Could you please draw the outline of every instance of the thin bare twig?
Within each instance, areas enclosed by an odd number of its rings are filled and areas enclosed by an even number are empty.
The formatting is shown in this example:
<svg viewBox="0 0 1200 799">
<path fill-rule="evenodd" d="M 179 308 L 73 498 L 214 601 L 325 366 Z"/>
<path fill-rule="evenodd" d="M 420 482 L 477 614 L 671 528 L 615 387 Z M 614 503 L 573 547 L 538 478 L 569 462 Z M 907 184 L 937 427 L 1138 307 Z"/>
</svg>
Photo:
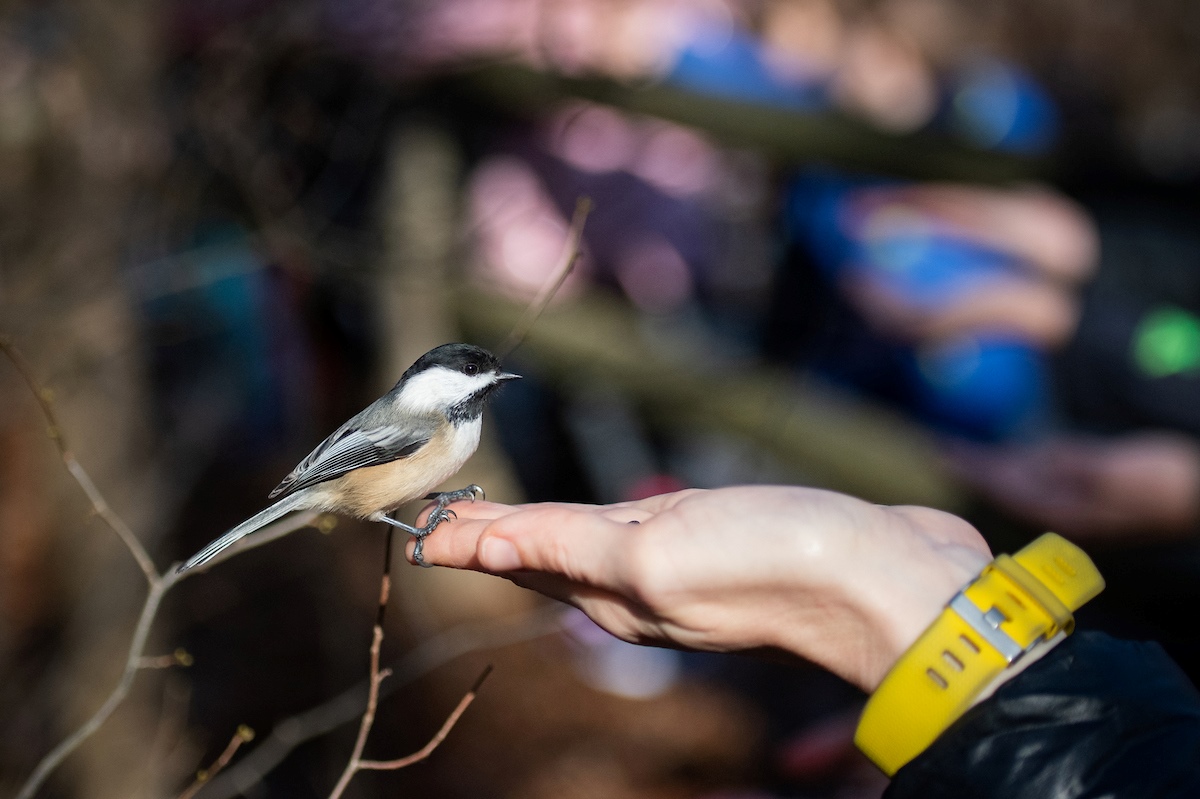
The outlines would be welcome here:
<svg viewBox="0 0 1200 799">
<path fill-rule="evenodd" d="M 384 635 L 383 626 L 390 590 L 391 555 L 395 528 L 388 526 L 379 602 L 370 650 L 369 687 L 366 707 L 360 722 L 359 732 L 348 762 L 328 799 L 339 799 L 356 773 L 361 770 L 391 770 L 401 768 L 426 758 L 444 739 L 473 700 L 481 684 L 491 671 L 490 664 L 431 741 L 416 754 L 394 761 L 374 761 L 362 759 L 362 753 L 374 722 L 377 710 L 381 684 L 391 674 L 390 669 L 380 669 L 380 654 Z"/>
<path fill-rule="evenodd" d="M 243 794 L 283 761 L 297 747 L 356 719 L 360 719 L 369 694 L 369 677 L 314 707 L 282 720 L 248 753 L 206 788 L 204 795 L 207 799 L 229 799 Z M 389 665 L 392 676 L 379 687 L 378 697 L 380 701 L 395 690 L 468 653 L 502 647 L 562 631 L 561 607 L 550 607 L 527 615 L 498 629 L 494 623 L 465 622 L 431 638 Z"/>
<path fill-rule="evenodd" d="M 47 433 L 57 448 L 66 467 L 87 496 L 95 512 L 117 535 L 129 550 L 151 587 L 159 576 L 147 551 L 125 522 L 113 511 L 67 445 L 65 437 L 53 407 L 52 393 L 39 385 L 28 363 L 6 335 L 0 335 L 0 347 L 26 383 L 37 402 L 47 422 Z"/>
<path fill-rule="evenodd" d="M 124 669 L 116 685 L 103 704 L 91 717 L 47 754 L 40 762 L 14 799 L 31 799 L 51 773 L 76 749 L 89 737 L 97 731 L 129 694 L 138 671 L 151 628 L 163 596 L 180 581 L 199 571 L 178 574 L 174 571 L 176 564 L 172 564 L 164 575 L 155 574 L 133 633 Z M 236 550 L 240 553 L 291 532 L 309 526 L 317 514 L 301 514 L 275 523 L 275 534 L 270 538 L 253 542 Z"/>
<path fill-rule="evenodd" d="M 151 586 L 136 625 L 125 666 L 117 684 L 102 705 L 91 717 L 47 754 L 43 758 L 17 794 L 15 799 L 31 799 L 47 778 L 71 753 L 100 728 L 112 713 L 127 697 L 139 668 L 138 663 L 145 646 L 151 626 L 163 596 L 172 583 L 157 578 Z"/>
<path fill-rule="evenodd" d="M 360 722 L 360 727 L 351 756 L 344 770 L 330 795 L 330 799 L 339 798 L 354 775 L 359 770 L 361 755 L 373 724 L 378 703 L 379 686 L 390 673 L 388 670 L 381 671 L 379 665 L 381 648 L 384 635 L 383 624 L 390 595 L 390 575 L 394 534 L 395 527 L 388 525 L 379 599 L 370 650 L 370 679 L 367 705 Z"/>
<path fill-rule="evenodd" d="M 164 655 L 160 656 L 143 656 L 137 659 L 137 668 L 142 670 L 153 669 L 165 669 L 174 667 L 180 665 L 173 655 Z"/>
<path fill-rule="evenodd" d="M 208 769 L 201 770 L 192 784 L 179 795 L 178 799 L 192 799 L 200 789 L 225 768 L 241 746 L 254 738 L 255 733 L 251 728 L 245 725 L 240 725 L 224 750 Z"/>
<path fill-rule="evenodd" d="M 44 782 L 73 751 L 98 730 L 128 695 L 138 672 L 144 667 L 144 652 L 151 628 L 164 595 L 175 585 L 193 573 L 176 574 L 174 563 L 160 574 L 145 548 L 125 522 L 112 509 L 87 472 L 68 447 L 54 409 L 52 393 L 40 386 L 27 362 L 8 336 L 0 335 L 0 347 L 26 383 L 37 402 L 48 425 L 48 434 L 58 450 L 66 468 L 87 496 L 94 512 L 105 521 L 130 552 L 146 579 L 148 591 L 133 632 L 123 671 L 112 691 L 93 715 L 42 758 L 16 795 L 15 799 L 32 799 Z M 319 514 L 300 514 L 272 525 L 276 529 L 256 540 L 229 552 L 225 558 L 214 559 L 210 565 L 311 524 Z"/>
<path fill-rule="evenodd" d="M 194 660 L 191 654 L 180 647 L 170 654 L 158 656 L 143 656 L 138 658 L 136 666 L 140 669 L 159 669 L 177 667 L 188 667 L 192 665 Z"/>
<path fill-rule="evenodd" d="M 463 697 L 438 731 L 422 749 L 405 757 L 389 761 L 359 760 L 358 767 L 363 770 L 396 770 L 426 759 L 443 741 L 465 711 L 474 700 L 483 683 L 492 672 L 493 666 L 488 664 L 470 689 Z"/>
<path fill-rule="evenodd" d="M 382 628 L 377 624 L 373 631 L 373 640 L 370 650 L 370 684 L 367 705 L 361 720 L 359 732 L 351 755 L 344 770 L 330 795 L 329 799 L 339 799 L 355 774 L 361 767 L 361 755 L 370 731 L 373 725 L 378 703 L 378 691 L 380 683 L 389 675 L 387 670 L 379 671 L 379 657 L 383 634 Z"/>
<path fill-rule="evenodd" d="M 573 270 L 581 254 L 581 244 L 584 225 L 593 205 L 589 197 L 583 196 L 578 199 L 560 260 L 553 273 L 516 323 L 507 337 L 498 348 L 499 358 L 503 361 L 523 342 L 532 326 L 540 316 Z"/>
</svg>

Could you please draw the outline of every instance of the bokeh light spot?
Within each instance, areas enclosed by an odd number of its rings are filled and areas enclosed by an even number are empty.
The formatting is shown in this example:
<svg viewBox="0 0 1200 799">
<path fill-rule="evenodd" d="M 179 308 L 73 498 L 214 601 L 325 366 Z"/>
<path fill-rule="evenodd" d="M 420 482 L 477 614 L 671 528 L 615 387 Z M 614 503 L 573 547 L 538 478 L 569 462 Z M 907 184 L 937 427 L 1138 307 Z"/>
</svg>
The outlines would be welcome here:
<svg viewBox="0 0 1200 799">
<path fill-rule="evenodd" d="M 1200 373 L 1200 319 L 1194 314 L 1176 307 L 1164 307 L 1147 314 L 1139 324 L 1133 338 L 1133 354 L 1135 362 L 1142 372 L 1151 377 L 1163 377 L 1185 373 Z"/>
<path fill-rule="evenodd" d="M 652 236 L 641 240 L 631 246 L 618 261 L 617 268 L 618 282 L 635 305 L 648 313 L 668 313 L 678 308 L 692 298 L 694 287 L 690 269 L 684 258 L 672 244 L 662 237 Z"/>
</svg>

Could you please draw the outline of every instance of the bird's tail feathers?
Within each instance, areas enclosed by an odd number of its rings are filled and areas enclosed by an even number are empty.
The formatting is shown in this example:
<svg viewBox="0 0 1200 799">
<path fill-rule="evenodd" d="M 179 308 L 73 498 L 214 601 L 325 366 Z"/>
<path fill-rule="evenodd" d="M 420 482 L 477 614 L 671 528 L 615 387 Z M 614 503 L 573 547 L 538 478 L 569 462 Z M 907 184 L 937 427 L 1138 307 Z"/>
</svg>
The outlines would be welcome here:
<svg viewBox="0 0 1200 799">
<path fill-rule="evenodd" d="M 288 496 L 239 524 L 201 549 L 178 568 L 177 574 L 203 565 L 242 538 L 273 522 L 288 513 L 302 508 L 306 496 L 302 493 Z"/>
</svg>

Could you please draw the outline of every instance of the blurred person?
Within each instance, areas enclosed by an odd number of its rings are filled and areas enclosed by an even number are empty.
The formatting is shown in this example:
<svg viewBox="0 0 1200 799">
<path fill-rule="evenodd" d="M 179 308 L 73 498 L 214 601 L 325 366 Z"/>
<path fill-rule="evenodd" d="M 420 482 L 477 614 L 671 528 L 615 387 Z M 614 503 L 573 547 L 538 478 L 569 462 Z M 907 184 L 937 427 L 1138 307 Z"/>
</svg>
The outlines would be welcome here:
<svg viewBox="0 0 1200 799">
<path fill-rule="evenodd" d="M 1029 441 L 991 446 L 958 441 L 949 446 L 948 462 L 956 475 L 990 501 L 1024 521 L 1081 540 L 1143 542 L 1178 540 L 1193 536 L 1200 524 L 1200 415 L 1183 409 L 1200 397 L 1171 359 L 1183 358 L 1195 320 L 1184 311 L 1152 309 L 1134 316 L 1084 295 L 1100 259 L 1098 227 L 1081 207 L 1051 190 L 1034 186 L 1001 190 L 931 182 L 918 185 L 870 186 L 852 191 L 845 208 L 850 234 L 877 240 L 907 236 L 951 236 L 1009 252 L 1024 266 L 1020 271 L 1001 272 L 937 297 L 937 302 L 920 302 L 871 275 L 849 272 L 842 285 L 855 308 L 882 334 L 920 343 L 991 332 L 1021 337 L 1041 349 L 1067 349 L 1067 356 L 1059 362 L 1059 382 L 1089 385 L 1093 404 L 1105 393 L 1111 395 L 1107 417 L 1089 420 L 1114 435 L 1063 432 Z M 1078 353 L 1080 335 L 1088 351 Z M 1079 393 L 1067 384 L 1064 395 Z"/>
<path fill-rule="evenodd" d="M 1084 424 L 1110 433 L 1059 432 L 1033 441 L 992 446 L 957 441 L 948 447 L 948 462 L 956 475 L 988 500 L 1026 522 L 1086 541 L 1149 543 L 1191 539 L 1200 527 L 1200 402 L 1188 354 L 1200 336 L 1195 315 L 1178 308 L 1143 302 L 1141 311 L 1087 289 L 1100 261 L 1099 229 L 1084 210 L 1060 195 L 1035 187 L 1001 190 L 942 184 L 858 189 L 849 203 L 854 226 L 865 235 L 896 235 L 922 227 L 946 235 L 963 237 L 1014 253 L 1027 268 L 1023 272 L 985 281 L 933 303 L 913 303 L 881 282 L 851 276 L 844 285 L 852 302 L 877 330 L 919 342 L 993 330 L 1024 336 L 1039 347 L 1065 352 L 1055 364 L 1060 391 Z"/>
<path fill-rule="evenodd" d="M 1080 320 L 1080 285 L 1094 270 L 1098 248 L 1096 227 L 1088 215 L 1069 200 L 1047 188 L 1032 186 L 997 188 L 951 183 L 914 183 L 810 169 L 797 176 L 788 190 L 787 225 L 796 244 L 794 272 L 811 267 L 812 279 L 783 275 L 797 284 L 795 304 L 826 320 L 820 329 L 799 331 L 807 340 L 788 342 L 790 323 L 777 315 L 798 313 L 778 302 L 767 347 L 778 353 L 800 350 L 806 367 L 900 407 L 941 432 L 983 440 L 1008 440 L 1044 429 L 1052 412 L 1049 353 L 1069 342 Z"/>
<path fill-rule="evenodd" d="M 978 587 L 992 554 L 976 530 L 960 518 L 928 508 L 878 506 L 833 492 L 795 487 L 758 486 L 681 492 L 607 506 L 547 504 L 512 507 L 487 503 L 465 505 L 424 553 L 431 563 L 495 574 L 578 607 L 610 633 L 636 643 L 719 652 L 768 650 L 811 661 L 870 693 L 884 690 L 891 673 L 914 654 L 950 610 L 961 589 Z M 1194 796 L 1200 789 L 1200 695 L 1156 645 L 1123 642 L 1098 633 L 1079 633 L 1026 658 L 905 764 L 900 765 L 886 797 L 953 797 Z M 1068 574 L 1091 567 L 1080 552 Z M 908 711 L 917 719 L 924 710 L 919 704 Z"/>
</svg>

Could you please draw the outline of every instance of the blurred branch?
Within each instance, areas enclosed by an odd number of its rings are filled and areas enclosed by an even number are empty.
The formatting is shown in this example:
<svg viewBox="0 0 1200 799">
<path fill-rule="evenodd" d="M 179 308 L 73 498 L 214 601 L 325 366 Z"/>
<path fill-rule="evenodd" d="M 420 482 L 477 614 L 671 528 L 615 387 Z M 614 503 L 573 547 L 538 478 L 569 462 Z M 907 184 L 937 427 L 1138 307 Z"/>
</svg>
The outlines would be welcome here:
<svg viewBox="0 0 1200 799">
<path fill-rule="evenodd" d="M 137 665 L 139 669 L 156 669 L 169 668 L 177 666 L 186 667 L 191 666 L 194 661 L 192 655 L 180 647 L 170 654 L 159 656 L 145 656 L 138 658 Z"/>
<path fill-rule="evenodd" d="M 24 380 L 37 402 L 47 422 L 47 433 L 56 446 L 67 469 L 86 494 L 94 511 L 117 535 L 129 550 L 151 587 L 160 578 L 148 553 L 129 527 L 110 507 L 88 474 L 79 463 L 69 448 L 53 407 L 53 396 L 51 391 L 40 386 L 27 362 L 7 335 L 0 335 L 0 347 Z"/>
<path fill-rule="evenodd" d="M 581 244 L 584 225 L 592 207 L 592 200 L 586 196 L 578 198 L 562 255 L 551 276 L 546 282 L 518 320 L 509 334 L 497 350 L 500 360 L 504 361 L 526 338 L 532 326 L 544 311 L 573 270 L 581 254 Z"/>
<path fill-rule="evenodd" d="M 184 792 L 179 795 L 178 799 L 192 799 L 203 786 L 226 767 L 234 755 L 243 744 L 253 739 L 254 731 L 246 725 L 240 725 L 224 750 L 208 769 L 201 770 L 197 775 L 195 780 Z"/>
<path fill-rule="evenodd" d="M 57 767 L 89 737 L 99 729 L 113 712 L 127 697 L 139 668 L 139 663 L 150 630 L 163 596 L 174 581 L 154 575 L 131 641 L 125 667 L 117 684 L 102 705 L 91 717 L 47 754 L 43 758 L 17 794 L 15 799 L 31 799 L 44 782 Z"/>
<path fill-rule="evenodd" d="M 230 799 L 244 793 L 278 765 L 297 747 L 361 716 L 369 690 L 368 681 L 364 680 L 317 706 L 278 722 L 267 736 L 233 767 L 211 783 L 204 794 L 205 799 Z M 554 606 L 525 616 L 497 631 L 493 623 L 466 622 L 429 639 L 386 668 L 393 676 L 379 688 L 378 698 L 382 699 L 400 687 L 467 653 L 497 648 L 559 632 L 561 607 Z"/>
<path fill-rule="evenodd" d="M 56 446 L 67 469 L 86 494 L 94 512 L 104 520 L 130 552 L 148 583 L 148 592 L 134 629 L 123 671 L 115 687 L 93 715 L 43 757 L 17 794 L 15 799 L 31 799 L 56 768 L 88 738 L 98 730 L 129 694 L 138 671 L 145 667 L 144 653 L 149 634 L 163 597 L 172 587 L 193 573 L 176 574 L 174 563 L 164 572 L 158 571 L 145 548 L 127 525 L 111 508 L 87 472 L 69 449 L 54 410 L 52 392 L 40 386 L 27 362 L 8 337 L 0 334 L 0 347 L 27 384 L 48 423 L 48 434 Z M 311 524 L 319 514 L 308 513 L 294 516 L 265 529 L 260 539 L 248 541 L 246 546 L 230 548 L 223 558 L 215 558 L 209 566 Z"/>
<path fill-rule="evenodd" d="M 603 78 L 575 78 L 509 63 L 488 65 L 464 71 L 461 79 L 465 85 L 503 105 L 507 110 L 524 109 L 529 113 L 540 113 L 566 99 L 578 98 L 695 127 L 734 147 L 752 148 L 784 164 L 805 164 L 827 160 L 841 166 L 919 178 L 1001 182 L 1032 179 L 1048 173 L 1054 165 L 1046 160 L 967 147 L 948 136 L 927 133 L 891 134 L 847 115 L 831 111 L 800 112 L 759 103 L 710 96 L 659 83 L 634 86 Z"/>
<path fill-rule="evenodd" d="M 549 308 L 530 332 L 522 350 L 551 382 L 573 386 L 592 380 L 629 394 L 665 424 L 718 430 L 741 436 L 797 469 L 811 484 L 842 491 L 879 503 L 926 505 L 952 511 L 965 505 L 965 494 L 941 467 L 932 438 L 916 424 L 895 413 L 812 379 L 746 363 L 724 369 L 715 368 L 711 353 L 691 350 L 644 333 L 645 328 L 631 307 L 599 291 L 592 291 L 573 301 Z M 453 307 L 461 310 L 459 322 L 472 337 L 498 336 L 512 327 L 522 310 L 519 304 L 468 286 Z"/>
</svg>

